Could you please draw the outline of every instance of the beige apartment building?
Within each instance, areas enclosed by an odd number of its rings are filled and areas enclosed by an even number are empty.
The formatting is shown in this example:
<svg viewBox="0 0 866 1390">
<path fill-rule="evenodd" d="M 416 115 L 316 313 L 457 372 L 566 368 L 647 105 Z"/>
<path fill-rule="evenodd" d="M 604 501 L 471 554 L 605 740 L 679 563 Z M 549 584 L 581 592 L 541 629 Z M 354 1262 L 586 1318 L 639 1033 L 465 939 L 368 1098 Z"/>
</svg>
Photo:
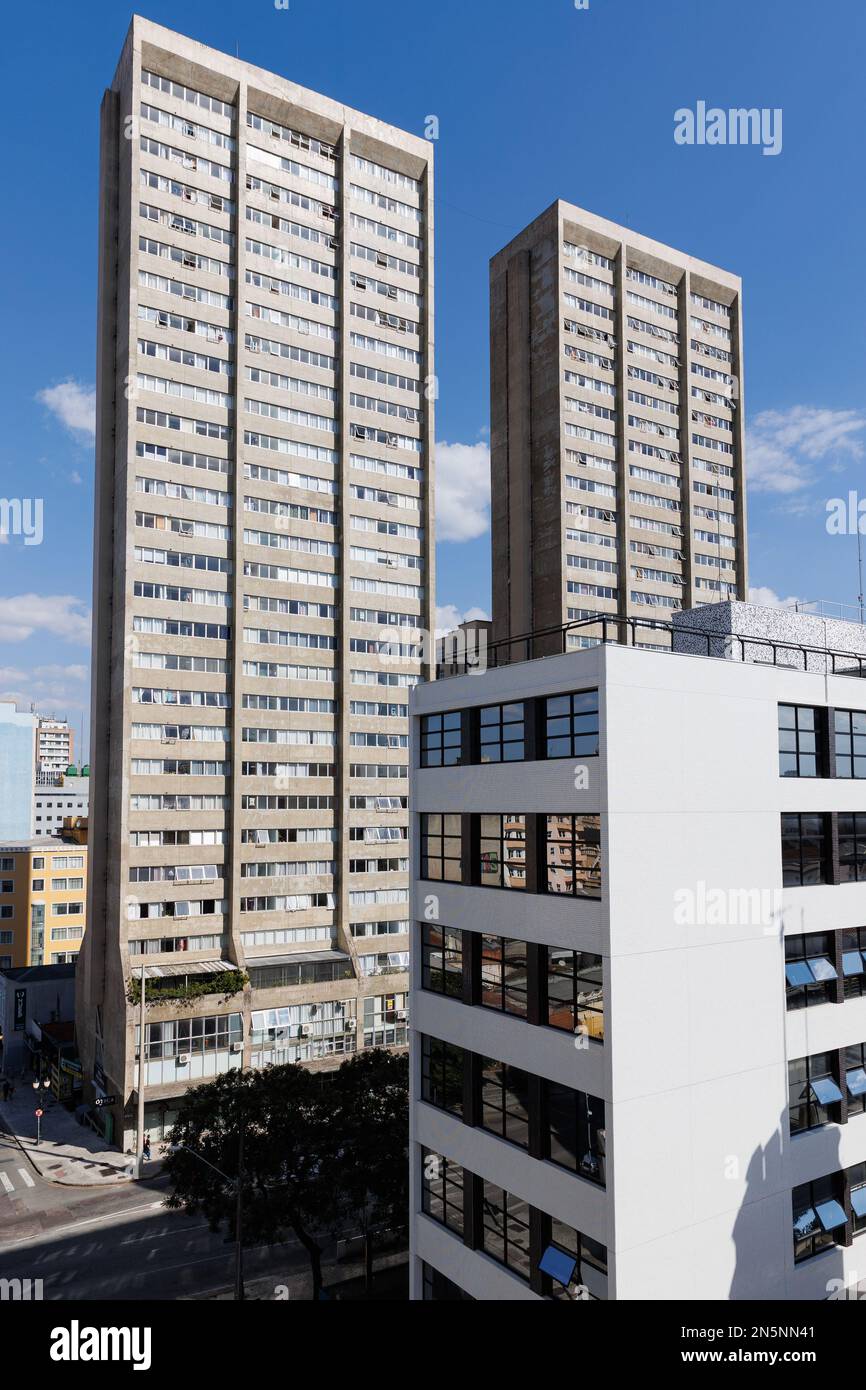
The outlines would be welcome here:
<svg viewBox="0 0 866 1390">
<path fill-rule="evenodd" d="M 530 656 L 562 649 L 563 634 L 537 635 L 570 622 L 587 624 L 567 634 L 567 646 L 589 645 L 603 632 L 595 616 L 667 621 L 676 610 L 747 596 L 741 285 L 739 277 L 559 200 L 494 257 L 491 263 L 491 417 L 494 640 L 536 633 Z M 666 640 L 642 625 L 628 636 L 640 644 Z"/>
<path fill-rule="evenodd" d="M 433 254 L 432 145 L 424 140 L 136 17 L 102 106 L 91 850 L 88 926 L 78 984 L 77 1019 L 86 1097 L 115 1096 L 107 1128 L 124 1147 L 133 1140 L 138 1084 L 136 990 L 144 966 L 148 1004 L 144 1046 L 145 1124 L 153 1140 L 165 1133 L 189 1084 L 234 1068 L 292 1061 L 328 1068 L 363 1047 L 406 1045 L 408 978 L 408 695 L 423 673 L 418 634 L 432 629 Z"/>
</svg>

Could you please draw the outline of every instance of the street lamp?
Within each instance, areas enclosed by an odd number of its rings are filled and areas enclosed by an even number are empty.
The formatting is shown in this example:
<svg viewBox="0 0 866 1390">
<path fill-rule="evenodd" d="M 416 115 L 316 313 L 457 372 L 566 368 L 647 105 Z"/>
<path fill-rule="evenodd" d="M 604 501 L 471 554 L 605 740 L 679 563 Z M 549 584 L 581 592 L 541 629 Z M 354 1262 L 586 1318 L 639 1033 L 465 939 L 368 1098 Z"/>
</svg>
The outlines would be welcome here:
<svg viewBox="0 0 866 1390">
<path fill-rule="evenodd" d="M 243 1268 L 243 1245 L 242 1234 L 243 1210 L 242 1205 L 244 1146 L 244 1132 L 242 1128 L 239 1133 L 238 1170 L 237 1178 L 230 1177 L 191 1147 L 182 1143 L 171 1145 L 171 1153 L 182 1149 L 209 1167 L 225 1180 L 236 1187 L 236 1253 L 235 1298 L 237 1302 L 245 1299 Z"/>
<path fill-rule="evenodd" d="M 35 1095 L 36 1105 L 35 1115 L 36 1117 L 36 1145 L 39 1146 L 41 1138 L 41 1120 L 43 1112 L 41 1105 L 41 1097 L 44 1089 L 47 1100 L 47 1093 L 50 1086 L 50 1079 L 46 1078 L 44 1081 L 36 1080 L 32 1083 Z"/>
</svg>

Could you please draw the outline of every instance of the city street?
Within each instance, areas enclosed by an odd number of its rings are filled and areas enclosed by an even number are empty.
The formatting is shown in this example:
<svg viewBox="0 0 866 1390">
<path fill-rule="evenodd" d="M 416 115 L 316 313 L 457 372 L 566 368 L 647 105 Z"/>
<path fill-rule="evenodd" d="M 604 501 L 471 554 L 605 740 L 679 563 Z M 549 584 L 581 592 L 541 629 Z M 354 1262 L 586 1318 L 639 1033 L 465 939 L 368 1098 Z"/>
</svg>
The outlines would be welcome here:
<svg viewBox="0 0 866 1390">
<path fill-rule="evenodd" d="M 70 1188 L 48 1183 L 37 1175 L 10 1136 L 0 1133 L 0 1279 L 43 1279 L 44 1299 L 78 1300 L 99 1299 L 173 1299 L 196 1296 L 230 1287 L 234 1277 L 234 1245 L 209 1231 L 202 1218 L 166 1209 L 163 1204 L 168 1188 L 167 1180 L 158 1178 L 111 1188 Z M 277 1274 L 305 1267 L 305 1256 L 292 1245 L 245 1250 L 245 1266 L 249 1279 L 260 1279 L 272 1270 Z"/>
</svg>

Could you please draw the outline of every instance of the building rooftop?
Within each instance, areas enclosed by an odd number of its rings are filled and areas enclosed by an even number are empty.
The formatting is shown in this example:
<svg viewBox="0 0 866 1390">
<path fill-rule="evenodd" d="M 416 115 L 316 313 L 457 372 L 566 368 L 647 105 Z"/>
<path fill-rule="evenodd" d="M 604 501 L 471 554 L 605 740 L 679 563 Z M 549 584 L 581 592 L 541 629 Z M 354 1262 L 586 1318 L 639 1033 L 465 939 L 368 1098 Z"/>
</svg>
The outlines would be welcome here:
<svg viewBox="0 0 866 1390">
<path fill-rule="evenodd" d="M 622 645 L 656 652 L 709 657 L 752 664 L 767 664 L 796 670 L 866 678 L 866 624 L 788 608 L 760 606 L 731 600 L 681 612 L 668 621 L 601 615 L 492 642 L 482 640 L 480 645 L 466 632 L 462 649 L 452 649 L 437 669 L 438 680 L 579 651 L 569 639 L 585 637 L 588 645 Z"/>
<path fill-rule="evenodd" d="M 18 983 L 36 983 L 54 980 L 70 979 L 74 978 L 76 968 L 75 963 L 66 963 L 50 965 L 13 967 L 0 969 L 0 974 L 5 978 Z"/>
</svg>

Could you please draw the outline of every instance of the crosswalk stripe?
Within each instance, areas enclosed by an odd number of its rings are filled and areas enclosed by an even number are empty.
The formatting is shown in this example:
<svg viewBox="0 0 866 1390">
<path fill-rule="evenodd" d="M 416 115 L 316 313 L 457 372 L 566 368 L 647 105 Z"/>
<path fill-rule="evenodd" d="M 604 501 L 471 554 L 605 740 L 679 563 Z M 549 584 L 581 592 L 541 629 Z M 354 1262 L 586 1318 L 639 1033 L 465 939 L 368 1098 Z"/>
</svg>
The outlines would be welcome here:
<svg viewBox="0 0 866 1390">
<path fill-rule="evenodd" d="M 0 1179 L 6 1191 L 10 1193 L 14 1191 L 13 1185 L 8 1177 L 4 1172 L 0 1172 Z"/>
<path fill-rule="evenodd" d="M 18 1172 L 27 1187 L 34 1187 L 35 1185 L 34 1181 L 28 1172 L 21 1167 Z"/>
</svg>

